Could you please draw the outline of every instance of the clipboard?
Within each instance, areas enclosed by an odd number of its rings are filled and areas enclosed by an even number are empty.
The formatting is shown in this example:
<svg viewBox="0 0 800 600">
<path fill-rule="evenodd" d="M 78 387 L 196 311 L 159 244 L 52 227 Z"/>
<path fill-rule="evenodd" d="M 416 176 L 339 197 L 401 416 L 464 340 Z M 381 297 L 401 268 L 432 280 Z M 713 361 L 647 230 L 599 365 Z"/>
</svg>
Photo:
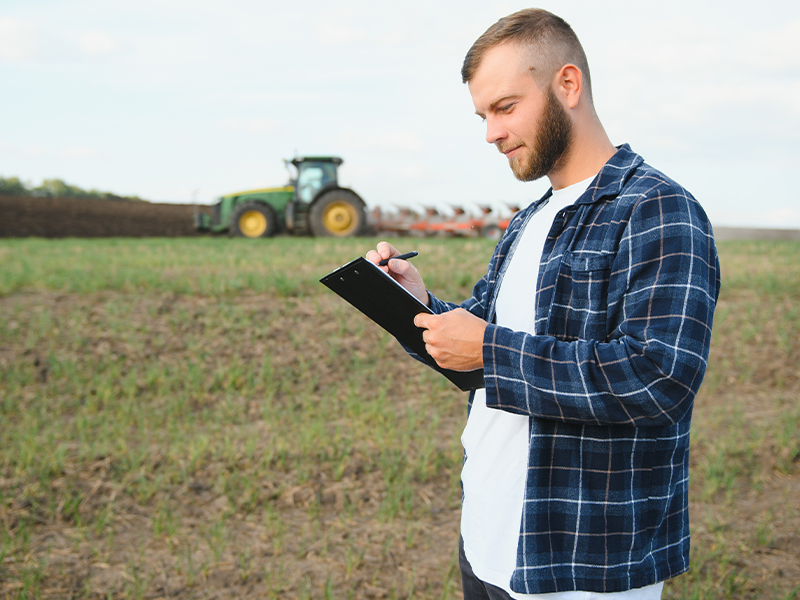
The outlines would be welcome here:
<svg viewBox="0 0 800 600">
<path fill-rule="evenodd" d="M 413 322 L 415 316 L 422 312 L 433 314 L 432 310 L 423 304 L 391 277 L 374 264 L 363 257 L 359 257 L 320 279 L 321 283 L 337 294 L 396 338 L 400 343 L 423 359 L 429 366 L 443 375 L 463 391 L 484 388 L 483 369 L 463 372 L 440 368 L 427 352 L 422 337 L 423 330 L 415 326 Z"/>
</svg>

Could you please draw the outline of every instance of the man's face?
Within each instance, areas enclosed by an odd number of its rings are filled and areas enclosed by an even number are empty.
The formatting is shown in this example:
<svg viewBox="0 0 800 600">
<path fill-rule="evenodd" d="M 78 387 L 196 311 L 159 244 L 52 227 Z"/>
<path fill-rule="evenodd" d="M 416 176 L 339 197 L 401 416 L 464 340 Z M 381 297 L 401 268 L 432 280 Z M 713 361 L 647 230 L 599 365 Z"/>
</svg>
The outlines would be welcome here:
<svg viewBox="0 0 800 600">
<path fill-rule="evenodd" d="M 522 181 L 533 181 L 557 170 L 569 153 L 572 134 L 572 125 L 569 117 L 549 86 L 545 92 L 540 89 L 528 67 L 530 61 L 519 49 L 518 45 L 506 43 L 495 47 L 486 52 L 475 74 L 468 85 L 478 115 L 485 119 L 487 126 L 487 141 L 494 144 L 508 159 L 513 174 Z"/>
</svg>

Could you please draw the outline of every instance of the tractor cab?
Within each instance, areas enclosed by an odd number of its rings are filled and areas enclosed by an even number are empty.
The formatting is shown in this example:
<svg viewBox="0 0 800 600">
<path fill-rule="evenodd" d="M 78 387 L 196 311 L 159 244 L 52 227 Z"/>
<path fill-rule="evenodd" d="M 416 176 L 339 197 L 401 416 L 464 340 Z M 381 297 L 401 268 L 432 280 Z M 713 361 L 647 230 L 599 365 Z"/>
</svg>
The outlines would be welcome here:
<svg viewBox="0 0 800 600">
<path fill-rule="evenodd" d="M 338 157 L 296 157 L 290 162 L 297 170 L 297 178 L 291 182 L 295 188 L 295 199 L 306 204 L 311 203 L 324 188 L 338 188 L 337 167 L 343 163 L 342 159 Z"/>
</svg>

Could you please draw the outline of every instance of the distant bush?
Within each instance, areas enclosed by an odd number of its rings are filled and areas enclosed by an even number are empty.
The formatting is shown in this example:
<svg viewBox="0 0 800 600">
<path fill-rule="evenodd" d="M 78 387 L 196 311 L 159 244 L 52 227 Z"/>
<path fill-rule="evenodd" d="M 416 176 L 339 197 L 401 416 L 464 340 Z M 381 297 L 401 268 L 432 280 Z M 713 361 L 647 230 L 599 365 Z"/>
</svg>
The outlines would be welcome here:
<svg viewBox="0 0 800 600">
<path fill-rule="evenodd" d="M 70 185 L 59 179 L 45 179 L 40 186 L 34 187 L 21 181 L 16 177 L 0 178 L 0 195 L 40 197 L 49 198 L 75 198 L 144 201 L 136 196 L 120 196 L 112 193 L 95 190 L 85 190 L 76 186 Z"/>
<path fill-rule="evenodd" d="M 5 195 L 22 196 L 29 195 L 29 190 L 27 190 L 24 184 L 16 177 L 6 178 L 0 177 L 0 195 Z"/>
</svg>

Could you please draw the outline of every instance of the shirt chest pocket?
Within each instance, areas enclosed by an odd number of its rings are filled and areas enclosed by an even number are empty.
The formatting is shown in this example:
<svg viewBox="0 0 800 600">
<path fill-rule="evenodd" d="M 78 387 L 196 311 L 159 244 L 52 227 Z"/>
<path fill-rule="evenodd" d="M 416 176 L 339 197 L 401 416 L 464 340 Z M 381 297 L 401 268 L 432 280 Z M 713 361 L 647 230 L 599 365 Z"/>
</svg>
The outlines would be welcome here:
<svg viewBox="0 0 800 600">
<path fill-rule="evenodd" d="M 563 341 L 584 340 L 606 341 L 608 335 L 607 328 L 607 309 L 609 280 L 614 256 L 610 254 L 595 254 L 565 253 L 562 257 L 554 287 L 548 320 L 546 334 Z"/>
</svg>

